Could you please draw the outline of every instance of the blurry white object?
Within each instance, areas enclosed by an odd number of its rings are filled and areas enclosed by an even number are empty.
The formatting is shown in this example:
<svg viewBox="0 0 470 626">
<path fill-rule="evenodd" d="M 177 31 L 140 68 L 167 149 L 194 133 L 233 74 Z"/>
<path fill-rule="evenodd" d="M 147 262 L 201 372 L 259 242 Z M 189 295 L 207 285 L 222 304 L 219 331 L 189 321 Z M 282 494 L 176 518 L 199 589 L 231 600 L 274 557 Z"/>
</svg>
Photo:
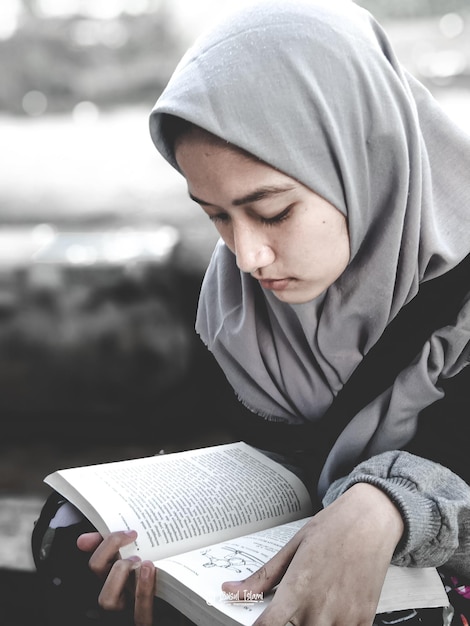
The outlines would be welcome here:
<svg viewBox="0 0 470 626">
<path fill-rule="evenodd" d="M 153 226 L 146 229 L 141 228 L 125 227 L 98 232 L 76 231 L 60 232 L 47 225 L 41 225 L 34 228 L 13 228 L 0 230 L 0 264 L 4 266 L 17 266 L 33 264 L 90 265 L 124 265 L 130 262 L 165 263 L 171 256 L 179 240 L 179 233 L 175 227 L 164 225 L 157 227 Z"/>
</svg>

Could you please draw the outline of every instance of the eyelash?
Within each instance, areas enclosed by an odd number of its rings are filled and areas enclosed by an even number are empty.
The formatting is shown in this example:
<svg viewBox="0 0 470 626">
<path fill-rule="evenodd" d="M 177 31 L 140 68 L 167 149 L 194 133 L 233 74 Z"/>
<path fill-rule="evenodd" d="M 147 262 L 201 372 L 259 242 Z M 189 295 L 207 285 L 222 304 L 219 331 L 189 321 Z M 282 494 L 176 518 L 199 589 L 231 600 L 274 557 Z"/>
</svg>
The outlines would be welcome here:
<svg viewBox="0 0 470 626">
<path fill-rule="evenodd" d="M 259 218 L 262 224 L 267 226 L 271 226 L 273 227 L 279 225 L 290 217 L 292 206 L 289 206 L 280 213 L 273 217 L 269 218 Z M 227 223 L 229 216 L 225 214 L 210 215 L 209 218 L 214 224 L 219 223 Z"/>
<path fill-rule="evenodd" d="M 261 220 L 263 224 L 270 226 L 275 226 L 280 224 L 285 221 L 290 217 L 292 206 L 289 206 L 280 213 L 275 216 L 271 218 L 262 218 Z"/>
</svg>

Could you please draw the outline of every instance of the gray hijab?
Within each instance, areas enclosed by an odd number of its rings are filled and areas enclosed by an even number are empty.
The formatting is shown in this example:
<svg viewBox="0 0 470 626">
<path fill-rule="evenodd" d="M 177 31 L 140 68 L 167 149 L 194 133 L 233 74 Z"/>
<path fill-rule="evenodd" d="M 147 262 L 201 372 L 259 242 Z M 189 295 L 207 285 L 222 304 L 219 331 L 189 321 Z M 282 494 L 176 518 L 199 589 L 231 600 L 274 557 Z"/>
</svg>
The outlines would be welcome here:
<svg viewBox="0 0 470 626">
<path fill-rule="evenodd" d="M 322 296 L 300 306 L 283 303 L 236 267 L 235 258 L 222 242 L 217 245 L 202 287 L 196 329 L 221 366 L 242 403 L 266 418 L 295 424 L 319 420 L 343 385 L 398 312 L 417 294 L 421 283 L 448 272 L 470 253 L 470 139 L 447 118 L 428 93 L 398 62 L 386 36 L 371 15 L 348 0 L 267 1 L 237 11 L 201 37 L 185 55 L 152 112 L 150 123 L 152 139 L 165 158 L 177 168 L 172 150 L 162 133 L 162 113 L 169 113 L 193 122 L 296 179 L 328 200 L 347 216 L 352 260 L 343 274 Z M 331 450 L 320 479 L 320 493 L 350 464 L 362 457 L 405 446 L 416 430 L 418 412 L 443 396 L 438 380 L 454 376 L 468 363 L 470 344 L 470 298 L 466 297 L 458 317 L 432 335 L 411 364 L 396 379 L 393 385 L 353 418 Z"/>
</svg>

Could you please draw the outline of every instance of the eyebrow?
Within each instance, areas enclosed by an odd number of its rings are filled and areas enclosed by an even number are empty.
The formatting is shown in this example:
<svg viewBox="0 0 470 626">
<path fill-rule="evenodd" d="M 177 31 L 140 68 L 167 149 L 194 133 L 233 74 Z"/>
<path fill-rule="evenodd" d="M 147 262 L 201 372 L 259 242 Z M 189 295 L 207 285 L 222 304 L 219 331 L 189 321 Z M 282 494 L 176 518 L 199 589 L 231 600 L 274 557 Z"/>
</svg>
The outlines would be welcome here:
<svg viewBox="0 0 470 626">
<path fill-rule="evenodd" d="M 244 196 L 237 198 L 232 201 L 232 206 L 239 206 L 259 201 L 280 194 L 290 191 L 297 187 L 294 185 L 277 186 L 275 185 L 269 185 L 267 186 L 263 186 L 255 190 Z M 210 206 L 215 206 L 210 203 L 194 196 L 193 194 L 189 193 L 189 197 L 194 201 L 200 204 Z"/>
</svg>

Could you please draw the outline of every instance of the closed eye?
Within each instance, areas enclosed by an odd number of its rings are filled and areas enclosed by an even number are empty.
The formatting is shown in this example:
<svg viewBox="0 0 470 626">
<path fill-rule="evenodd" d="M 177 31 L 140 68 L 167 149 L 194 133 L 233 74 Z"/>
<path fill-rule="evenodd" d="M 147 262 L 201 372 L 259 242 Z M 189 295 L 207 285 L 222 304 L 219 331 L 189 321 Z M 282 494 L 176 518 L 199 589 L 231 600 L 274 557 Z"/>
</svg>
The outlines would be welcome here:
<svg viewBox="0 0 470 626">
<path fill-rule="evenodd" d="M 289 218 L 294 205 L 290 205 L 285 209 L 278 214 L 272 217 L 265 217 L 257 215 L 257 219 L 264 225 L 271 226 L 275 226 L 283 222 Z M 217 213 L 219 214 L 208 215 L 209 219 L 215 224 L 225 224 L 229 222 L 231 218 L 229 214 L 225 213 Z"/>
<path fill-rule="evenodd" d="M 211 222 L 216 223 L 225 223 L 229 221 L 230 220 L 230 216 L 229 215 L 224 213 L 219 213 L 221 214 L 208 215 L 209 218 Z"/>
<path fill-rule="evenodd" d="M 280 213 L 270 218 L 260 218 L 260 221 L 264 224 L 271 226 L 277 225 L 281 223 L 290 217 L 291 212 L 293 205 L 291 205 L 285 209 Z"/>
</svg>

